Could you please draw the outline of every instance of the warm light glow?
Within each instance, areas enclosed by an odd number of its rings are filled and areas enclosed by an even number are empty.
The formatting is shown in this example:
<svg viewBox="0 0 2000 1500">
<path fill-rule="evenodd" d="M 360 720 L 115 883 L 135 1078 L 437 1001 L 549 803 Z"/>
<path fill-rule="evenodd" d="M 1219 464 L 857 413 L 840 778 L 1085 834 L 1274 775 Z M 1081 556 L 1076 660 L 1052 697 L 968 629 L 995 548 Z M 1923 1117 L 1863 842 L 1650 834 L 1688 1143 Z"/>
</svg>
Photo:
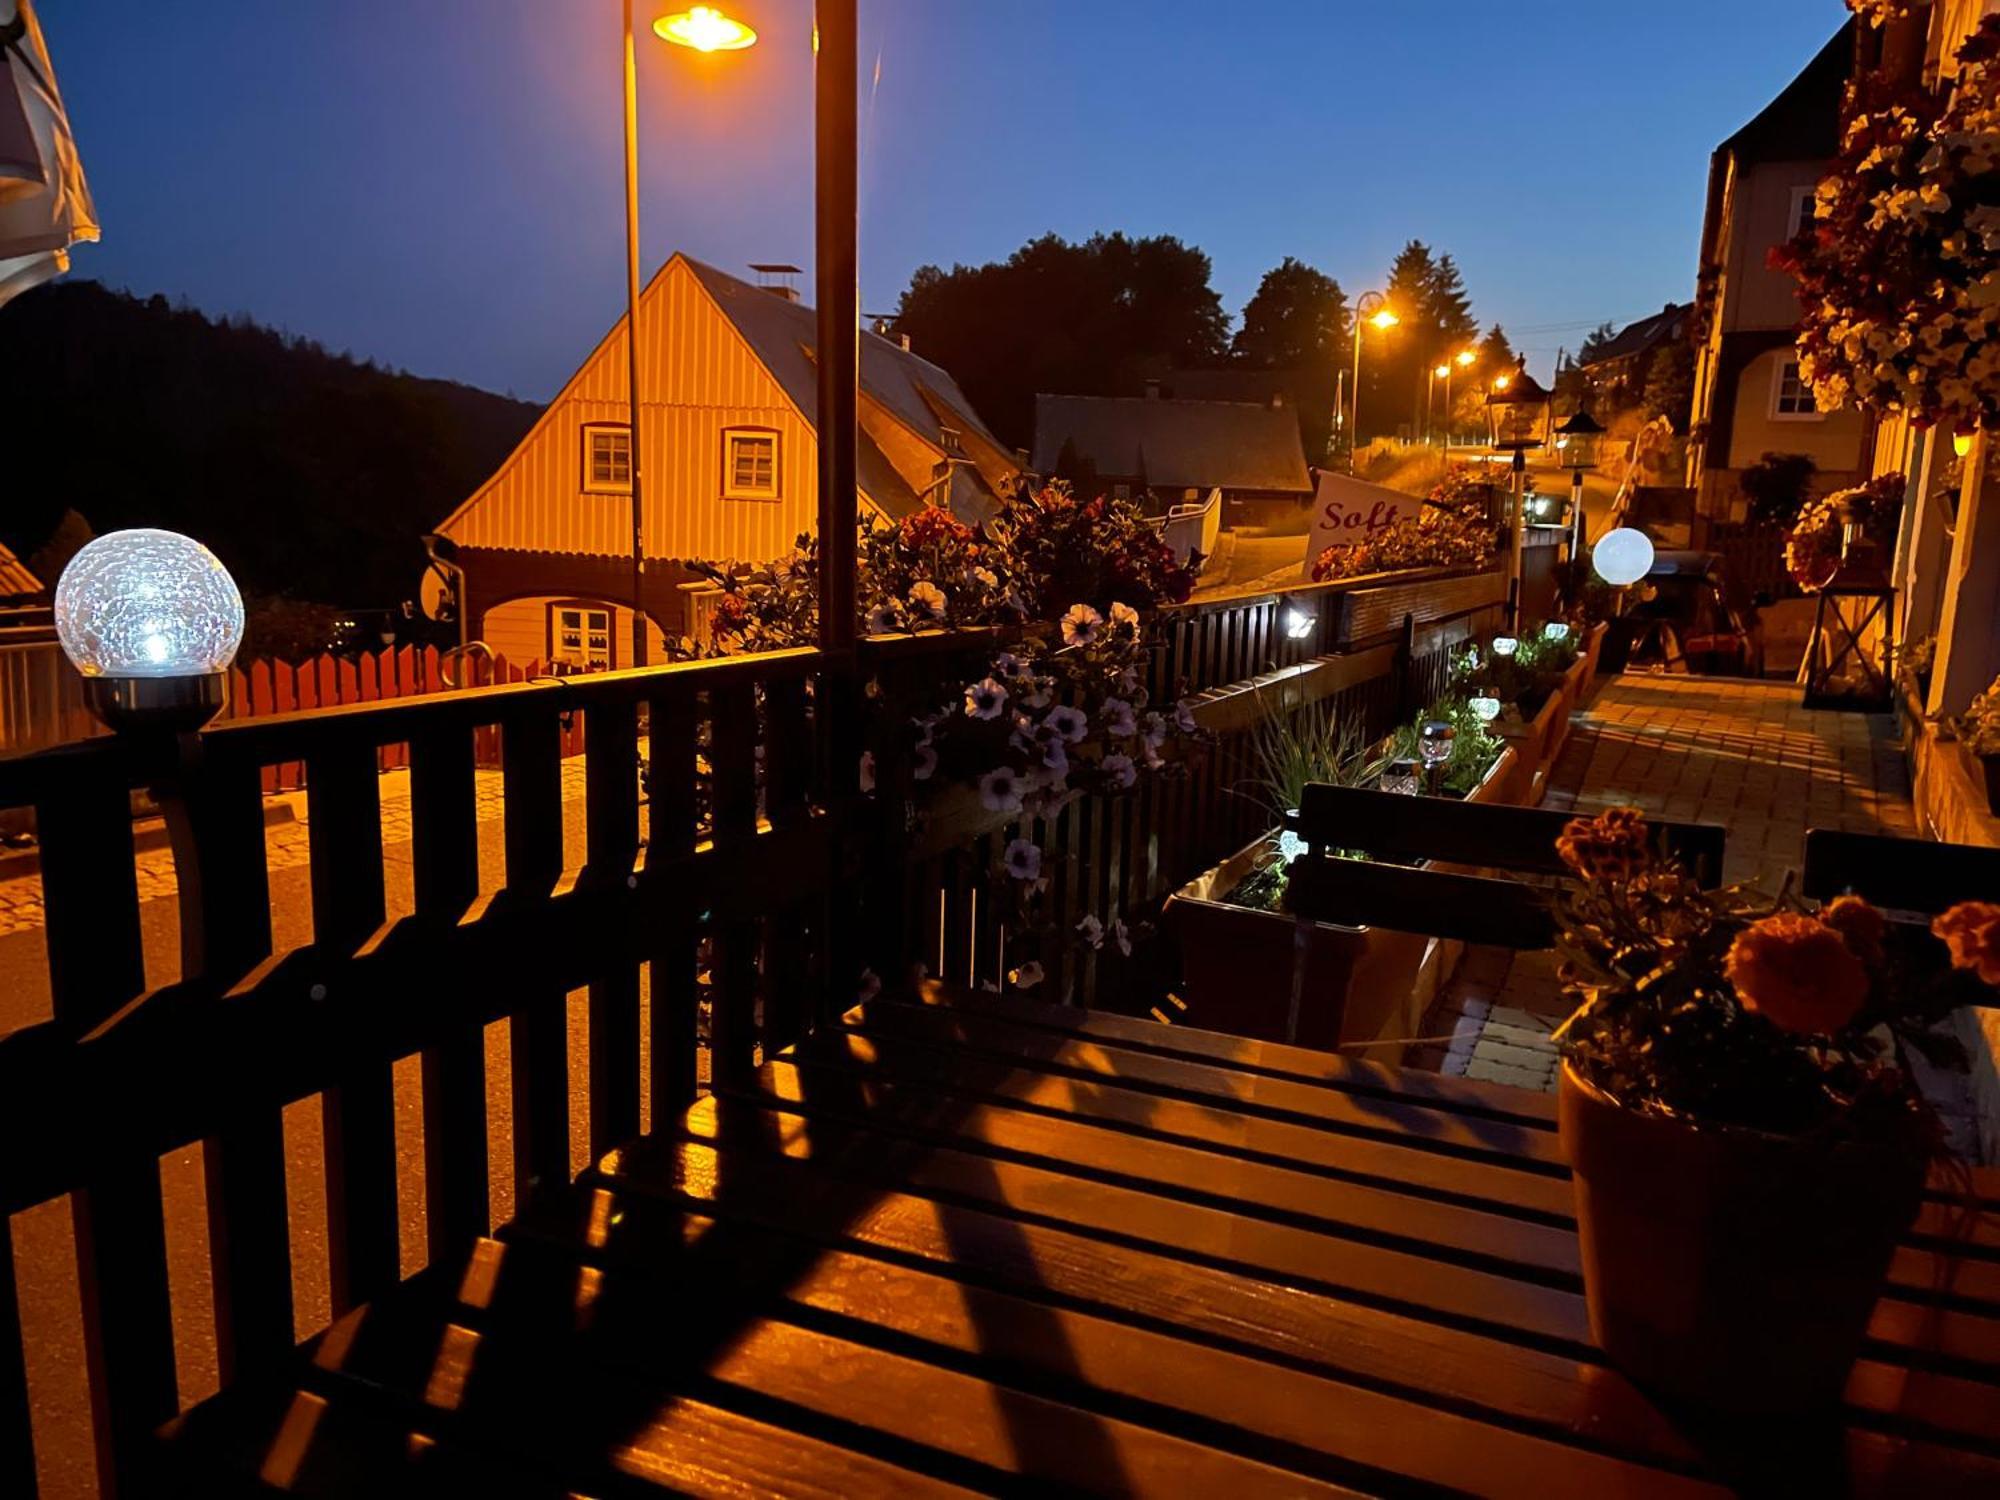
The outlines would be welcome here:
<svg viewBox="0 0 2000 1500">
<path fill-rule="evenodd" d="M 1653 565 L 1655 553 L 1653 543 L 1644 533 L 1632 528 L 1618 528 L 1607 533 L 1598 541 L 1591 554 L 1593 569 L 1605 582 L 1618 587 L 1627 586 L 1645 577 Z"/>
<path fill-rule="evenodd" d="M 696 6 L 688 11 L 660 17 L 652 25 L 656 35 L 667 41 L 706 52 L 746 49 L 756 42 L 757 34 L 751 27 L 728 16 L 711 6 Z"/>
<path fill-rule="evenodd" d="M 1969 455 L 1973 444 L 1974 434 L 1969 432 L 1959 432 L 1954 434 L 1952 441 L 1955 456 L 1962 459 Z"/>
<path fill-rule="evenodd" d="M 1449 377 L 1452 372 L 1451 367 L 1448 363 L 1437 366 L 1433 372 L 1434 376 L 1441 379 Z"/>
<path fill-rule="evenodd" d="M 1503 374 L 1496 377 L 1492 383 L 1492 388 L 1496 391 L 1505 391 L 1511 384 L 1511 376 Z"/>
<path fill-rule="evenodd" d="M 1387 308 L 1383 308 L 1371 316 L 1367 321 L 1380 330 L 1386 330 L 1398 325 L 1400 321 L 1399 317 Z"/>
<path fill-rule="evenodd" d="M 1456 363 L 1461 367 L 1468 367 L 1476 361 L 1476 354 L 1470 350 L 1460 351 L 1456 358 Z"/>
<path fill-rule="evenodd" d="M 1316 616 L 1293 607 L 1287 610 L 1286 627 L 1288 637 L 1295 640 L 1304 639 L 1310 634 L 1316 622 Z"/>
</svg>

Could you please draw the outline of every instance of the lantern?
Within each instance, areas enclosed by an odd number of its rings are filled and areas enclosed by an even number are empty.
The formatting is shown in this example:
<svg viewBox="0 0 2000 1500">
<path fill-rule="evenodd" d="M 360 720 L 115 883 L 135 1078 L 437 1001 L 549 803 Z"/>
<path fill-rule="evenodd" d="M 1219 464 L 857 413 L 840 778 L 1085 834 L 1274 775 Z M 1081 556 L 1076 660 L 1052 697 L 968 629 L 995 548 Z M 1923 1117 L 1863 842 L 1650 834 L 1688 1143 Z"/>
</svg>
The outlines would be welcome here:
<svg viewBox="0 0 2000 1500">
<path fill-rule="evenodd" d="M 1552 395 L 1528 374 L 1523 356 L 1516 371 L 1494 379 L 1486 401 L 1491 446 L 1496 449 L 1517 452 L 1541 448 L 1547 444 L 1552 420 Z"/>
<path fill-rule="evenodd" d="M 1555 429 L 1555 444 L 1562 466 L 1571 471 L 1574 483 L 1580 481 L 1581 472 L 1596 467 L 1599 446 L 1605 430 L 1586 409 L 1580 408 Z"/>
<path fill-rule="evenodd" d="M 1879 550 L 1872 541 L 1853 536 L 1851 526 L 1841 565 L 1819 594 L 1813 630 L 1806 652 L 1804 707 L 1875 713 L 1889 711 L 1893 703 L 1889 665 L 1894 650 L 1894 588 L 1881 564 Z"/>
<path fill-rule="evenodd" d="M 227 671 L 242 640 L 245 620 L 241 596 L 224 566 L 206 547 L 186 536 L 159 529 L 131 529 L 100 536 L 79 550 L 64 569 L 55 592 L 53 616 L 62 648 L 84 679 L 86 704 L 112 728 L 143 723 L 178 729 L 199 727 L 223 707 Z"/>
</svg>

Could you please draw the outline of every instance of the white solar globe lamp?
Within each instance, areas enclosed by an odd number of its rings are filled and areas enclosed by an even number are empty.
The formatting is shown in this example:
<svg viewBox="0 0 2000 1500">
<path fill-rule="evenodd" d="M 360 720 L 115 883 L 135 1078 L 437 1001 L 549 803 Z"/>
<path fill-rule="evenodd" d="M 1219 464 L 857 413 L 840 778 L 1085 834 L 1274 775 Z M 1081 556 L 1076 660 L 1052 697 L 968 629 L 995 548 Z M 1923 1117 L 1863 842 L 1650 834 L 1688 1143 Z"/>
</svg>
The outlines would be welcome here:
<svg viewBox="0 0 2000 1500">
<path fill-rule="evenodd" d="M 1492 649 L 1497 657 L 1510 657 L 1516 654 L 1519 643 L 1517 637 L 1499 636 L 1492 640 Z"/>
<path fill-rule="evenodd" d="M 1651 540 L 1643 532 L 1633 528 L 1617 528 L 1601 537 L 1592 552 L 1592 568 L 1603 581 L 1617 587 L 1626 587 L 1644 578 L 1653 566 L 1655 550 Z"/>
<path fill-rule="evenodd" d="M 197 728 L 218 713 L 226 698 L 226 674 L 244 635 L 244 608 L 238 588 L 218 558 L 199 542 L 171 531 L 145 528 L 113 532 L 90 542 L 71 559 L 58 582 L 53 606 L 56 628 L 63 650 L 84 679 L 86 704 L 111 728 L 150 726 L 180 730 Z"/>
<path fill-rule="evenodd" d="M 1543 631 L 1544 638 L 1550 641 L 1559 642 L 1567 639 L 1571 631 L 1570 625 L 1566 622 L 1557 621 L 1546 624 Z"/>
</svg>

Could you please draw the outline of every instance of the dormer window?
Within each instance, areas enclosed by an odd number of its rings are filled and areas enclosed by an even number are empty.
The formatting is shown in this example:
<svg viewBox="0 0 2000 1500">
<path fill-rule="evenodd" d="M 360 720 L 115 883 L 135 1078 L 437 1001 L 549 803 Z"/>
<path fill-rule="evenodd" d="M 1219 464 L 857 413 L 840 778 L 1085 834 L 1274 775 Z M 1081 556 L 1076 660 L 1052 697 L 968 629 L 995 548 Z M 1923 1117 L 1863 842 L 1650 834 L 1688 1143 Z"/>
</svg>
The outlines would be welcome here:
<svg viewBox="0 0 2000 1500">
<path fill-rule="evenodd" d="M 629 428 L 622 424 L 585 424 L 582 430 L 582 487 L 585 492 L 608 493 L 631 493 L 631 449 Z"/>
<path fill-rule="evenodd" d="M 723 491 L 725 498 L 769 500 L 779 498 L 779 434 L 772 429 L 730 428 L 723 433 Z"/>
<path fill-rule="evenodd" d="M 961 459 L 967 456 L 959 430 L 948 426 L 941 426 L 940 431 L 940 446 L 947 457 Z"/>
</svg>

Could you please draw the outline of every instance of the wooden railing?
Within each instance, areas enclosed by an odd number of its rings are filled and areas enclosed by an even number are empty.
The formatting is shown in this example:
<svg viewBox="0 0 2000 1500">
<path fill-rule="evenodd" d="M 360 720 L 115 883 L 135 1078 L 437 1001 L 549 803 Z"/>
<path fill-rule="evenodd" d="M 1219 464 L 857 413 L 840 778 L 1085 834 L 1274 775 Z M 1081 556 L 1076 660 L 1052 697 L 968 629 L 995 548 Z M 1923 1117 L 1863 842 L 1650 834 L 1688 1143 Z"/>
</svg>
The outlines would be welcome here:
<svg viewBox="0 0 2000 1500">
<path fill-rule="evenodd" d="M 35 1433 L 8 1215 L 64 1210 L 74 1251 L 65 1290 L 51 1297 L 37 1265 L 34 1301 L 78 1306 L 97 1476 L 107 1491 L 129 1492 L 145 1479 L 154 1429 L 210 1390 L 268 1369 L 324 1323 L 571 1179 L 574 1129 L 587 1159 L 681 1111 L 708 1078 L 739 1076 L 851 996 L 866 966 L 892 983 L 916 963 L 954 980 L 998 981 L 1007 947 L 990 894 L 1010 827 L 925 825 L 897 795 L 859 792 L 858 673 L 946 673 L 983 642 L 934 637 L 864 644 L 853 660 L 806 649 L 221 722 L 192 736 L 102 738 L 0 763 L 0 808 L 33 807 L 40 825 L 50 1009 L 0 1042 L 0 1495 L 35 1494 Z M 1216 742 L 1190 773 L 1122 798 L 1083 799 L 1038 833 L 1053 859 L 1054 925 L 1065 933 L 1084 915 L 1143 923 L 1169 891 L 1272 822 L 1249 795 L 1249 733 L 1276 670 L 1299 698 L 1328 698 L 1375 735 L 1414 709 L 1457 639 L 1493 615 L 1496 579 L 1438 574 L 1424 582 L 1366 580 L 1205 603 L 1169 613 L 1157 682 L 1193 686 Z M 295 761 L 307 768 L 309 941 L 289 948 L 277 934 L 260 800 L 266 768 Z M 182 937 L 179 962 L 148 957 L 137 886 L 130 792 L 151 786 L 173 822 Z M 1044 994 L 1138 1010 L 1172 981 L 1156 945 L 1125 954 L 1056 944 Z M 385 860 L 379 768 L 391 746 L 409 765 L 410 857 Z M 213 1377 L 189 1360 L 183 1239 L 206 1244 L 194 1305 L 213 1305 Z M 499 827 L 478 821 L 477 746 L 497 733 L 504 795 Z M 581 806 L 563 801 L 562 746 L 580 724 L 585 744 Z M 399 1147 L 398 1103 L 415 1116 L 422 1148 Z M 1295 638 L 1280 622 L 1290 607 L 1310 612 L 1312 628 Z M 198 1142 L 198 1181 L 167 1170 Z"/>
</svg>

